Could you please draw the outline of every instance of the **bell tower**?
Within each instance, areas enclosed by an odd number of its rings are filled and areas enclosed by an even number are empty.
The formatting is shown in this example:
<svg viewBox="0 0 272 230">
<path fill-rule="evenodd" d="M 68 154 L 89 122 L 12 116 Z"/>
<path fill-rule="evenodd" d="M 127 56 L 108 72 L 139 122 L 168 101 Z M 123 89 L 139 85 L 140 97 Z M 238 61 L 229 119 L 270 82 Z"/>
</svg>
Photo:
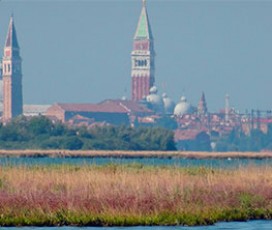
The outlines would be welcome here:
<svg viewBox="0 0 272 230">
<path fill-rule="evenodd" d="M 201 98 L 198 105 L 198 114 L 201 115 L 206 115 L 208 111 L 207 106 L 207 105 L 204 92 L 202 92 Z"/>
<path fill-rule="evenodd" d="M 154 75 L 155 69 L 155 54 L 153 41 L 153 37 L 149 20 L 146 7 L 146 2 L 147 1 L 143 0 L 141 12 L 133 43 L 133 50 L 131 54 L 132 66 L 131 74 L 132 80 L 132 87 L 131 92 L 133 101 L 138 101 L 146 97 L 149 93 L 149 89 L 154 85 L 155 79 Z"/>
<path fill-rule="evenodd" d="M 6 122 L 10 121 L 13 118 L 17 116 L 22 114 L 23 103 L 22 92 L 22 78 L 21 63 L 22 61 L 20 55 L 20 50 L 18 42 L 15 28 L 14 24 L 13 15 L 10 19 L 4 50 L 4 54 L 2 62 L 3 91 L 3 121 Z"/>
</svg>

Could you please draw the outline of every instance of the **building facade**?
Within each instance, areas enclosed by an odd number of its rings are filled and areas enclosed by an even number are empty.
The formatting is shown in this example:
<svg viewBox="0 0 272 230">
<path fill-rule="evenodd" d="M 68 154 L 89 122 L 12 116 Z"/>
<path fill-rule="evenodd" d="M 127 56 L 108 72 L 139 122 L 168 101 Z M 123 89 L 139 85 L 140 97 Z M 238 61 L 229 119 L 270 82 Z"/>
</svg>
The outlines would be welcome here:
<svg viewBox="0 0 272 230">
<path fill-rule="evenodd" d="M 146 8 L 146 4 L 145 0 L 143 0 L 143 4 L 142 9 L 138 23 L 138 24 L 134 38 L 133 45 L 133 50 L 131 54 L 132 66 L 131 75 L 132 79 L 132 83 L 131 96 L 133 101 L 139 101 L 146 97 L 149 93 L 150 88 L 154 85 L 155 79 L 154 75 L 155 69 L 155 57 L 153 37 Z"/>
<path fill-rule="evenodd" d="M 2 62 L 3 91 L 3 121 L 6 122 L 10 121 L 13 118 L 23 113 L 23 107 L 22 84 L 22 75 L 21 64 L 22 60 L 20 56 L 20 50 L 15 29 L 13 17 L 11 17 L 8 29 L 4 50 L 4 54 Z"/>
<path fill-rule="evenodd" d="M 48 109 L 45 115 L 54 120 L 58 120 L 64 123 L 78 118 L 78 116 L 90 119 L 94 122 L 105 122 L 109 124 L 116 125 L 122 125 L 120 124 L 129 125 L 129 119 L 128 114 L 126 110 L 120 106 L 114 105 L 111 106 L 102 104 L 103 105 L 95 104 L 77 104 L 61 103 L 57 103 L 48 108 Z"/>
<path fill-rule="evenodd" d="M 113 125 L 131 125 L 136 118 L 141 117 L 149 116 L 153 114 L 153 112 L 145 107 L 135 102 L 123 100 L 106 100 L 102 102 L 97 104 L 78 104 L 58 103 L 53 105 L 48 108 L 46 112 L 46 116 L 53 120 L 58 120 L 64 123 L 80 119 L 81 120 L 85 120 L 89 119 L 89 123 L 105 122 L 105 123 Z"/>
</svg>

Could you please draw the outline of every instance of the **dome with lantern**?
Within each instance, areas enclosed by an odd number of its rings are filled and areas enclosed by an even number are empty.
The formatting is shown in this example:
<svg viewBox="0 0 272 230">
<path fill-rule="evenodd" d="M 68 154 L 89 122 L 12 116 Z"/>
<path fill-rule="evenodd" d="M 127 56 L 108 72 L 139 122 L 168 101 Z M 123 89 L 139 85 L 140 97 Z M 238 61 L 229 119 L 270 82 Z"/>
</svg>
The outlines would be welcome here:
<svg viewBox="0 0 272 230">
<path fill-rule="evenodd" d="M 193 108 L 190 104 L 189 102 L 188 104 L 186 97 L 182 96 L 179 103 L 176 105 L 174 111 L 174 115 L 179 116 L 181 116 L 185 114 L 189 114 L 193 113 Z"/>
<path fill-rule="evenodd" d="M 165 114 L 173 114 L 174 112 L 175 106 L 175 102 L 169 98 L 167 94 L 165 93 L 162 94 L 162 95 L 164 107 Z"/>
<path fill-rule="evenodd" d="M 154 86 L 150 88 L 150 93 L 146 98 L 146 100 L 150 109 L 154 110 L 155 112 L 162 113 L 164 110 L 164 104 L 162 99 L 160 95 L 156 94 L 158 93 L 157 87 L 155 86 Z"/>
</svg>

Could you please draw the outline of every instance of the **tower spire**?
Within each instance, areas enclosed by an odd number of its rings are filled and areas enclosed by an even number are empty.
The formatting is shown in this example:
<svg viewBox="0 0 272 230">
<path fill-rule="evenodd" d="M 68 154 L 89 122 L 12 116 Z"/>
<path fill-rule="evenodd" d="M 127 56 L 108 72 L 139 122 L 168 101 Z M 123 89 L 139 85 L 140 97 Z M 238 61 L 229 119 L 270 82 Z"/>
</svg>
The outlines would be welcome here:
<svg viewBox="0 0 272 230">
<path fill-rule="evenodd" d="M 148 15 L 146 7 L 146 0 L 143 0 L 142 3 L 142 10 L 139 19 L 137 29 L 135 34 L 134 39 L 147 39 L 152 40 L 153 38 L 151 28 L 149 21 Z"/>
<path fill-rule="evenodd" d="M 146 6 L 146 1 L 142 0 L 142 8 L 137 27 L 134 37 L 133 46 L 133 50 L 131 54 L 132 66 L 131 72 L 132 82 L 132 101 L 139 101 L 145 98 L 149 93 L 150 88 L 154 85 L 155 79 L 154 75 L 155 69 L 155 54 L 154 49 L 153 38 L 151 28 L 148 17 Z"/>
<path fill-rule="evenodd" d="M 207 106 L 207 105 L 204 92 L 203 91 L 198 105 L 198 114 L 201 115 L 206 115 L 208 111 Z"/>
<path fill-rule="evenodd" d="M 15 27 L 14 25 L 13 14 L 10 19 L 4 50 L 4 55 L 2 60 L 3 86 L 3 114 L 2 118 L 4 122 L 8 122 L 13 118 L 17 116 L 22 114 L 23 103 L 22 92 L 22 78 L 21 63 L 20 50 L 18 42 Z"/>
<path fill-rule="evenodd" d="M 12 49 L 17 48 L 17 49 L 19 48 L 19 44 L 17 39 L 16 30 L 14 24 L 14 22 L 13 13 L 10 18 L 9 27 L 8 26 L 8 31 L 6 39 L 5 47 L 11 47 Z"/>
<path fill-rule="evenodd" d="M 230 97 L 227 93 L 225 96 L 225 121 L 228 122 L 229 120 L 230 106 Z"/>
</svg>

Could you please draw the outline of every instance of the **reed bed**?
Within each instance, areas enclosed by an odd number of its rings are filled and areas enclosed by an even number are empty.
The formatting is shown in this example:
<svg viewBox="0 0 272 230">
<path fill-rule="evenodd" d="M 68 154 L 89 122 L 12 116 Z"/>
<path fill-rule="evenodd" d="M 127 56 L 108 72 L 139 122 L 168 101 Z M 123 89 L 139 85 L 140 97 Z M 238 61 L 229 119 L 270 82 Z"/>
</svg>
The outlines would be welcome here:
<svg viewBox="0 0 272 230">
<path fill-rule="evenodd" d="M 18 157 L 22 156 L 23 157 L 27 156 L 36 157 L 42 157 L 46 156 L 51 157 L 170 157 L 193 158 L 201 159 L 206 158 L 266 158 L 272 158 L 272 151 L 254 152 L 203 152 L 181 151 L 131 151 L 93 150 L 30 150 L 32 149 L 26 150 L 5 150 L 1 149 L 0 152 L 0 157 L 11 157 L 13 156 Z"/>
<path fill-rule="evenodd" d="M 89 226 L 122 226 L 145 225 L 206 225 L 221 221 L 245 220 L 254 219 L 272 219 L 272 166 L 258 167 L 253 166 L 231 170 L 224 169 L 163 167 L 154 167 L 138 165 L 109 165 L 107 166 L 62 166 L 0 167 L 0 226 L 55 226 L 66 225 Z"/>
</svg>

